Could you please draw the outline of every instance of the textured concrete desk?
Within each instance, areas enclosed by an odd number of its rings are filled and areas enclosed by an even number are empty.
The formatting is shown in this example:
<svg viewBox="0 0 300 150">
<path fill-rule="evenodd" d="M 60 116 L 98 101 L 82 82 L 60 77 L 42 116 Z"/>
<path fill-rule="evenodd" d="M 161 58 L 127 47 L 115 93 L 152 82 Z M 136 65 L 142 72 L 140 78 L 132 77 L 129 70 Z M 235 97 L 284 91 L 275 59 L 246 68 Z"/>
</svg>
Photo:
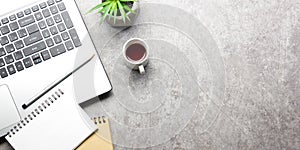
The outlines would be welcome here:
<svg viewBox="0 0 300 150">
<path fill-rule="evenodd" d="M 99 14 L 92 14 L 84 15 L 84 19 L 87 25 L 109 75 L 114 87 L 113 93 L 109 97 L 102 100 L 95 99 L 83 106 L 90 116 L 105 115 L 110 117 L 114 143 L 116 149 L 144 148 L 149 149 L 280 149 L 300 149 L 300 68 L 300 44 L 300 2 L 296 0 L 260 1 L 234 1 L 212 0 L 206 1 L 192 0 L 188 1 L 176 0 L 141 0 L 141 13 L 135 26 L 126 30 L 110 28 L 106 23 L 99 27 Z M 123 65 L 121 53 L 121 46 L 129 37 L 140 37 L 145 39 L 151 47 L 151 57 L 146 76 L 142 76 L 129 70 Z M 98 2 L 96 0 L 77 0 L 83 14 Z M 2 143 L 0 150 L 9 149 L 6 143 Z"/>
</svg>

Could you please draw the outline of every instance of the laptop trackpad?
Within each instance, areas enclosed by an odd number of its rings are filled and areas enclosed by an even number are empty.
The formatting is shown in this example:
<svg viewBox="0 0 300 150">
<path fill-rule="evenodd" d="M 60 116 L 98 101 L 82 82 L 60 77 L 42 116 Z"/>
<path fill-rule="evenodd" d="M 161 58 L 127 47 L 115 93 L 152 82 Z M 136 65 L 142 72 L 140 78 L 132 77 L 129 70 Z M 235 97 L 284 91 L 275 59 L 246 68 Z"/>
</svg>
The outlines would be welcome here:
<svg viewBox="0 0 300 150">
<path fill-rule="evenodd" d="M 0 85 L 0 120 L 0 130 L 4 128 L 14 124 L 20 121 L 20 117 L 17 109 L 13 99 L 9 90 L 8 86 L 4 85 Z"/>
</svg>

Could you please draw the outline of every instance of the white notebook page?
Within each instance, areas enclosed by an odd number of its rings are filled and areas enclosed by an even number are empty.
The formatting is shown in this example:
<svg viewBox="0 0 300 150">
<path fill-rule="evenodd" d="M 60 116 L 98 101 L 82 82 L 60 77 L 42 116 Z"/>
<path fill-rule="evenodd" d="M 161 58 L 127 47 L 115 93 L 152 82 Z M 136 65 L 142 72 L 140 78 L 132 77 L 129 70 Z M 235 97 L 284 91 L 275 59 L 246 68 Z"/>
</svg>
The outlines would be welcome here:
<svg viewBox="0 0 300 150">
<path fill-rule="evenodd" d="M 91 134 L 95 131 L 88 127 L 86 123 L 82 118 L 79 109 L 80 109 L 73 98 L 73 94 L 70 88 L 60 88 L 64 93 L 61 97 L 54 101 L 51 105 L 38 115 L 26 125 L 15 134 L 10 137 L 6 135 L 6 138 L 11 145 L 17 150 L 70 150 L 75 148 Z M 58 90 L 58 88 L 55 88 L 42 98 L 46 100 L 53 92 Z"/>
</svg>

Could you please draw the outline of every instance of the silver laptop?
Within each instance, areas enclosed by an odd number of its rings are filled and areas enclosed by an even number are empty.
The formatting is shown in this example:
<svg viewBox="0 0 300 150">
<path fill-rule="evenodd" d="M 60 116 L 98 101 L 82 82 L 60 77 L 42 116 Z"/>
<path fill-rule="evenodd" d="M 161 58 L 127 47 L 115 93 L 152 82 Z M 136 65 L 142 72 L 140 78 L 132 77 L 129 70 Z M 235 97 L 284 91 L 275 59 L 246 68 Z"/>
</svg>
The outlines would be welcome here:
<svg viewBox="0 0 300 150">
<path fill-rule="evenodd" d="M 77 67 L 82 64 L 96 54 L 95 58 L 72 75 L 74 79 L 75 92 L 79 92 L 79 104 L 96 96 L 109 92 L 112 88 L 105 71 L 79 12 L 74 0 L 48 0 L 44 1 L 30 0 L 23 1 L 17 0 L 11 0 L 7 1 L 1 0 L 0 13 L 0 94 L 0 136 L 4 134 L 9 127 L 17 122 L 31 112 L 31 106 L 25 109 L 21 106 L 34 99 L 40 94 L 50 87 L 67 74 L 71 72 Z M 89 76 L 92 74 L 97 74 L 94 76 Z"/>
</svg>

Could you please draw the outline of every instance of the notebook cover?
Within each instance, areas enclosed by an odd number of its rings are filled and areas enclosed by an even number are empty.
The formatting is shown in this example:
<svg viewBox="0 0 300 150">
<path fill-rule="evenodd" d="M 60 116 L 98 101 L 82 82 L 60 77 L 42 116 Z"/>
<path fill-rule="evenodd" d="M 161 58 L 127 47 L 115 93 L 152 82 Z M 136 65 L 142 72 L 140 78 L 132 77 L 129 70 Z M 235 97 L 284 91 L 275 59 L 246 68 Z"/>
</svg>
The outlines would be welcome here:
<svg viewBox="0 0 300 150">
<path fill-rule="evenodd" d="M 95 125 L 96 123 L 98 127 L 98 130 L 82 143 L 76 150 L 111 150 L 115 149 L 113 147 L 111 135 L 109 122 L 108 118 L 103 118 L 98 117 L 100 118 L 94 118 Z"/>
<path fill-rule="evenodd" d="M 11 129 L 9 133 L 6 137 L 7 141 L 17 150 L 67 150 L 73 149 L 77 147 L 96 130 L 96 126 L 95 129 L 88 125 L 86 120 L 83 119 L 82 115 L 82 111 L 74 99 L 73 90 L 69 85 L 71 81 L 72 83 L 72 78 L 69 78 L 61 83 L 57 87 L 50 91 L 44 96 L 40 99 L 44 102 L 39 106 L 19 123 L 15 127 Z"/>
</svg>

